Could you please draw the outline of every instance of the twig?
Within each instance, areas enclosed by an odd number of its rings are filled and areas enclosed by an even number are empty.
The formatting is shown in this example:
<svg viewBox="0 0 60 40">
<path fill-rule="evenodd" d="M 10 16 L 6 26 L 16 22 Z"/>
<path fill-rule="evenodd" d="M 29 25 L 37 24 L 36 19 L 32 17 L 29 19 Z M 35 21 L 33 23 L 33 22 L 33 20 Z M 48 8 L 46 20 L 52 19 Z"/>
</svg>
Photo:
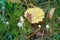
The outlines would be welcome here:
<svg viewBox="0 0 60 40">
<path fill-rule="evenodd" d="M 35 7 L 31 1 L 31 0 L 29 0 L 29 2 L 28 2 L 28 0 L 24 0 L 25 3 L 26 3 L 28 9 L 29 8 L 29 6 Z M 29 3 L 30 2 L 30 3 Z"/>
<path fill-rule="evenodd" d="M 40 28 L 36 30 L 29 36 L 28 36 L 27 40 L 28 39 L 30 38 L 40 30 Z"/>
<path fill-rule="evenodd" d="M 41 37 L 41 40 L 43 40 L 44 33 L 44 29 Z"/>
</svg>

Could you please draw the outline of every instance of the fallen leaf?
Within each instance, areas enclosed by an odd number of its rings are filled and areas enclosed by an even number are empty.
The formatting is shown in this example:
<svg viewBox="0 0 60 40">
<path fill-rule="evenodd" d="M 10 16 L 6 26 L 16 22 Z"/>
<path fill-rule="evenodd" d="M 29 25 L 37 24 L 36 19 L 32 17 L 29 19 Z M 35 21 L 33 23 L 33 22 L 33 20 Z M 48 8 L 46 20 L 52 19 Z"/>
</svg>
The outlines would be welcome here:
<svg viewBox="0 0 60 40">
<path fill-rule="evenodd" d="M 51 8 L 50 12 L 49 13 L 49 17 L 51 20 L 54 14 L 55 8 Z"/>
</svg>

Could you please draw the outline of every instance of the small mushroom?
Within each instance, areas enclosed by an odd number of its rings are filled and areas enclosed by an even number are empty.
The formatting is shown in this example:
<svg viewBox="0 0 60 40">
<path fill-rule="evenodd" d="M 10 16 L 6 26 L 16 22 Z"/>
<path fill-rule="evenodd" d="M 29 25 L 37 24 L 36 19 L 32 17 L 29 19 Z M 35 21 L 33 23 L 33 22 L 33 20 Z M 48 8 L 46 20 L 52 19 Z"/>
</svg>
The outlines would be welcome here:
<svg viewBox="0 0 60 40">
<path fill-rule="evenodd" d="M 41 25 L 38 25 L 38 28 L 41 28 Z"/>
<path fill-rule="evenodd" d="M 49 25 L 46 25 L 46 29 L 49 29 L 50 28 Z"/>
<path fill-rule="evenodd" d="M 9 22 L 7 20 L 6 24 L 9 25 Z"/>
<path fill-rule="evenodd" d="M 21 15 L 20 17 L 20 21 L 23 25 L 24 21 L 24 19 Z"/>
<path fill-rule="evenodd" d="M 17 25 L 18 27 L 23 29 L 24 19 L 21 15 L 20 17 L 20 22 L 17 23 Z"/>
<path fill-rule="evenodd" d="M 24 25 L 20 22 L 18 22 L 17 25 L 19 28 L 23 26 Z"/>
<path fill-rule="evenodd" d="M 2 9 L 5 9 L 5 7 L 2 7 Z"/>
</svg>

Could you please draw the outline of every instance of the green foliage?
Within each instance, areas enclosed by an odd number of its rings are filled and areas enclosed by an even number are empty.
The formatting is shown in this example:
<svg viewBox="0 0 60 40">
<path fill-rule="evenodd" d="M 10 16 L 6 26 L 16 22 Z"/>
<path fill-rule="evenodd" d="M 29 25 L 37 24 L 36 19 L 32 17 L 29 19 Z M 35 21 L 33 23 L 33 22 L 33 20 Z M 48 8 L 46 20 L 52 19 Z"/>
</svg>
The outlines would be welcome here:
<svg viewBox="0 0 60 40">
<path fill-rule="evenodd" d="M 2 23 L 2 21 L 0 21 L 0 40 L 18 40 L 19 38 L 20 40 L 26 40 L 26 38 L 24 38 L 34 31 L 33 30 L 35 29 L 31 28 L 31 24 L 28 22 L 28 20 L 24 17 L 24 11 L 26 10 L 26 7 L 25 7 L 26 5 L 22 4 L 11 3 L 10 2 L 8 3 L 7 1 L 5 6 L 6 6 L 5 17 L 7 22 L 8 21 L 9 22 L 9 25 L 5 24 Z M 53 30 L 53 38 L 52 38 L 54 40 L 55 39 L 55 40 L 59 40 L 59 36 L 58 36 L 58 30 L 57 30 L 60 27 L 59 23 L 58 23 L 59 21 L 58 21 L 58 17 L 60 17 L 60 7 L 59 6 L 60 6 L 60 3 L 59 0 L 57 1 L 57 0 L 52 0 L 53 3 L 50 3 L 48 6 L 47 4 L 50 2 L 47 1 L 47 0 L 31 0 L 35 6 L 42 7 L 42 8 L 47 11 L 45 12 L 47 16 L 48 13 L 49 12 L 50 8 L 55 7 L 56 4 L 58 7 L 56 9 L 55 13 L 54 13 L 54 16 L 52 20 L 49 20 L 49 19 L 45 19 L 46 24 L 50 24 L 54 26 L 54 30 Z M 23 16 L 24 17 L 25 23 L 24 23 L 23 29 L 19 28 L 17 25 L 17 24 L 19 21 L 20 16 Z M 2 19 L 3 20 L 4 20 L 3 17 L 1 17 L 1 15 L 0 15 L 0 20 Z M 48 7 L 46 7 L 46 4 Z M 53 24 L 53 22 L 55 23 Z M 51 5 L 51 4 L 53 4 Z M 46 9 L 46 8 L 48 8 Z M 42 4 L 41 3 L 42 3 Z M 43 6 L 43 7 L 42 6 Z M 57 20 L 57 21 L 56 20 Z M 57 33 L 56 33 L 57 32 Z"/>
<path fill-rule="evenodd" d="M 10 3 L 6 3 L 5 7 L 6 5 L 6 9 L 7 13 L 13 13 L 14 11 L 14 4 Z"/>
</svg>

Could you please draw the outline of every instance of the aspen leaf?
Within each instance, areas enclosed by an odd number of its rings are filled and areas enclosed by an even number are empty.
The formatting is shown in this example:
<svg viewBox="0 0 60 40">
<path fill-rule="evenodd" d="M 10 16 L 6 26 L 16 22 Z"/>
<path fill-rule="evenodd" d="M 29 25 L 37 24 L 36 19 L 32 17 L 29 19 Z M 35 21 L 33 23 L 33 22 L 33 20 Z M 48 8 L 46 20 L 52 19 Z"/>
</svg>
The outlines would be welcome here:
<svg viewBox="0 0 60 40">
<path fill-rule="evenodd" d="M 41 9 L 37 7 L 33 7 L 35 8 L 29 8 L 25 11 L 24 15 L 29 22 L 32 23 L 39 23 L 41 20 L 42 22 L 45 15 L 44 11 Z"/>
</svg>

